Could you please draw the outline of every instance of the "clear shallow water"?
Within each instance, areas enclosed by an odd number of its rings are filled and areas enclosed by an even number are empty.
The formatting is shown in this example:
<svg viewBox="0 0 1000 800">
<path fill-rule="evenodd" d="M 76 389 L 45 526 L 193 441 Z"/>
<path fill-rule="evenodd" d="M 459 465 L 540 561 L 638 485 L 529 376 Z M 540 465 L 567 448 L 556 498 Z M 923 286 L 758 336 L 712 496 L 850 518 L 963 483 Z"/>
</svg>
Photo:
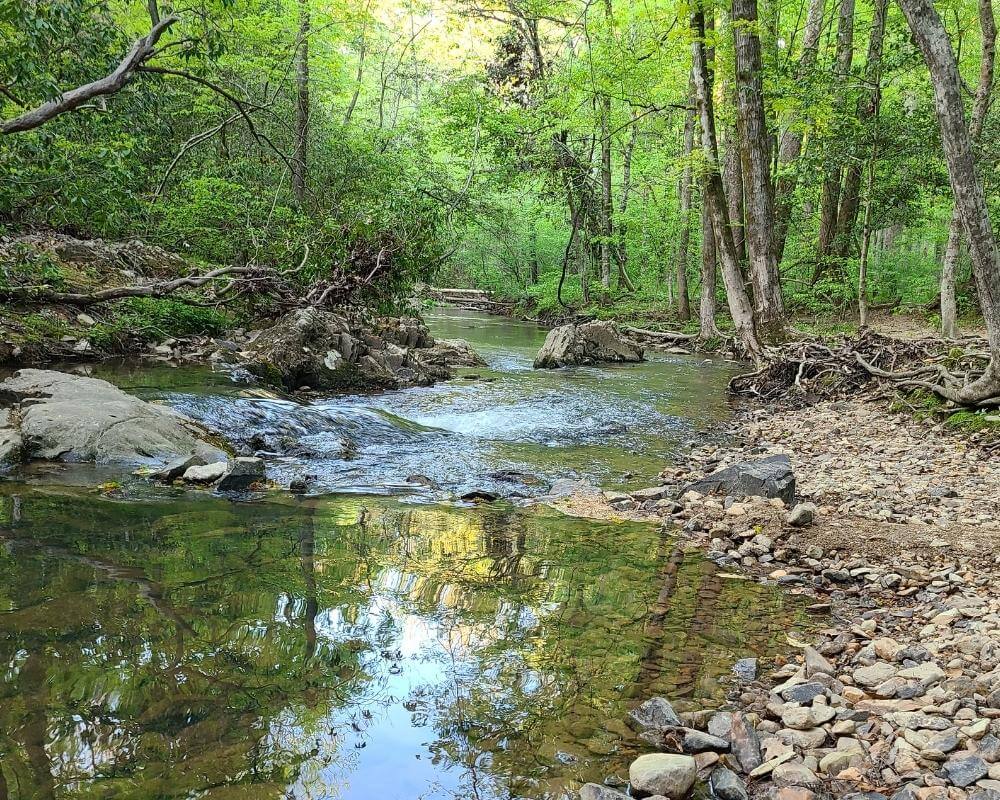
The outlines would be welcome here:
<svg viewBox="0 0 1000 800">
<path fill-rule="evenodd" d="M 498 505 L 473 509 L 399 503 L 389 498 L 346 496 L 241 505 L 206 495 L 120 503 L 83 490 L 0 482 L 0 795 L 15 798 L 387 798 L 568 798 L 582 782 L 624 775 L 639 746 L 622 722 L 633 699 L 662 692 L 682 703 L 720 696 L 720 684 L 735 657 L 772 652 L 799 618 L 777 593 L 756 584 L 730 579 L 650 525 L 591 522 Z"/>
<path fill-rule="evenodd" d="M 793 603 L 768 587 L 733 579 L 653 525 L 588 521 L 500 503 L 472 508 L 430 503 L 434 493 L 394 498 L 407 474 L 424 472 L 444 490 L 511 484 L 488 477 L 498 469 L 518 469 L 547 479 L 576 474 L 607 484 L 647 483 L 685 439 L 725 418 L 725 368 L 677 357 L 635 366 L 539 372 L 529 366 L 544 333 L 525 324 L 460 311 L 431 318 L 436 335 L 468 337 L 490 364 L 472 379 L 374 397 L 337 398 L 305 406 L 201 368 L 129 367 L 95 369 L 95 373 L 147 397 L 171 403 L 248 442 L 283 453 L 268 460 L 278 479 L 313 471 L 317 487 L 341 493 L 298 498 L 276 492 L 250 503 L 127 480 L 122 501 L 82 487 L 121 477 L 119 470 L 44 465 L 0 486 L 0 799 L 408 800 L 552 800 L 572 797 L 583 782 L 626 776 L 628 762 L 643 748 L 623 723 L 627 709 L 641 698 L 663 693 L 684 707 L 719 698 L 734 659 L 778 651 L 788 630 L 805 622 Z"/>
<path fill-rule="evenodd" d="M 426 317 L 435 337 L 467 339 L 488 363 L 488 367 L 460 370 L 461 378 L 434 386 L 368 396 L 338 397 L 303 405 L 260 390 L 234 385 L 227 376 L 206 369 L 122 368 L 95 373 L 147 397 L 160 399 L 267 454 L 272 476 L 283 483 L 303 473 L 314 475 L 313 492 L 357 491 L 385 493 L 423 491 L 405 479 L 412 475 L 428 476 L 440 493 L 486 489 L 506 495 L 514 491 L 530 494 L 559 477 L 580 477 L 611 488 L 648 486 L 663 467 L 697 432 L 716 430 L 728 414 L 724 388 L 732 372 L 728 364 L 653 353 L 645 364 L 534 371 L 531 363 L 546 334 L 535 325 L 476 312 L 445 308 Z M 511 470 L 538 478 L 527 485 L 497 478 L 496 473 Z"/>
</svg>

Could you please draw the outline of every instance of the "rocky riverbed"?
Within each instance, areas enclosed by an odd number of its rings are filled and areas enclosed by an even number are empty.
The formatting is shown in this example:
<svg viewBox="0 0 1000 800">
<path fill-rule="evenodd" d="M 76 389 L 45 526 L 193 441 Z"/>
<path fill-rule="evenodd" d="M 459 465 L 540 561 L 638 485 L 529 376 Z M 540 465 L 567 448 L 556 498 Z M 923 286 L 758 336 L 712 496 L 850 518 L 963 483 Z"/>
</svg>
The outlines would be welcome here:
<svg viewBox="0 0 1000 800">
<path fill-rule="evenodd" d="M 858 402 L 823 403 L 799 410 L 747 410 L 737 415 L 733 446 L 695 450 L 688 464 L 664 472 L 663 485 L 631 494 L 607 493 L 554 501 L 570 511 L 637 518 L 659 517 L 736 576 L 780 585 L 811 599 L 817 627 L 810 642 L 789 638 L 787 656 L 772 663 L 741 662 L 727 705 L 716 709 L 688 708 L 672 720 L 668 697 L 656 699 L 637 710 L 645 719 L 643 737 L 662 753 L 639 758 L 629 776 L 633 793 L 684 797 L 700 777 L 720 799 L 765 796 L 780 800 L 839 797 L 904 800 L 989 800 L 1000 797 L 1000 598 L 995 590 L 1000 564 L 996 491 L 1000 483 L 1000 463 L 964 438 L 889 411 L 878 403 Z M 686 487 L 707 488 L 704 479 L 736 464 L 776 457 L 796 482 L 794 507 L 777 497 L 747 497 L 740 491 L 705 494 Z M 613 800 L 624 787 L 590 786 L 581 795 L 590 800 Z"/>
</svg>

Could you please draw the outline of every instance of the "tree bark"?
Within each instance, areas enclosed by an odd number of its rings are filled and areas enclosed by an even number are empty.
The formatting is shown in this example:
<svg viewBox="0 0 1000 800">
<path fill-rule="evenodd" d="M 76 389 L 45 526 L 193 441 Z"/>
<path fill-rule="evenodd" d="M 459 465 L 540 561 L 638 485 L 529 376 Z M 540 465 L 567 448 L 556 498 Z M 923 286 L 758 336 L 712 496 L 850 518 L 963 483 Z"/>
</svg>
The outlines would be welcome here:
<svg viewBox="0 0 1000 800">
<path fill-rule="evenodd" d="M 878 113 L 881 97 L 880 80 L 888 0 L 876 0 L 865 67 L 864 80 L 871 90 L 859 100 L 857 117 L 862 126 L 872 123 Z M 854 234 L 860 203 L 860 190 L 864 163 L 858 159 L 849 166 L 846 172 L 837 215 L 836 229 L 832 251 L 838 258 L 847 258 L 853 250 Z"/>
<path fill-rule="evenodd" d="M 797 185 L 798 176 L 794 166 L 801 156 L 803 143 L 803 133 L 791 125 L 781 133 L 778 157 L 778 172 L 775 194 L 775 225 L 773 241 L 774 261 L 780 266 L 784 251 L 791 218 L 793 196 Z M 825 0 L 810 0 L 802 51 L 797 70 L 797 78 L 804 83 L 816 60 L 819 42 L 823 27 Z"/>
<path fill-rule="evenodd" d="M 601 151 L 600 174 L 601 195 L 599 209 L 599 219 L 601 284 L 605 294 L 611 288 L 611 261 L 613 230 L 613 221 L 611 167 L 611 145 L 610 124 L 611 102 L 610 97 L 604 96 L 601 101 Z"/>
<path fill-rule="evenodd" d="M 678 304 L 678 315 L 680 319 L 686 321 L 690 319 L 691 313 L 687 274 L 689 255 L 691 206 L 692 202 L 692 166 L 691 159 L 694 141 L 695 113 L 694 108 L 685 115 L 683 138 L 683 151 L 684 165 L 679 183 L 680 225 L 675 275 Z M 692 83 L 689 92 L 693 104 L 694 87 Z"/>
<path fill-rule="evenodd" d="M 991 0 L 979 0 L 979 13 L 982 36 L 982 45 L 979 80 L 972 109 L 969 127 L 971 140 L 974 144 L 980 137 L 990 105 L 993 87 L 997 30 Z M 957 318 L 956 271 L 962 248 L 962 228 L 961 215 L 956 205 L 950 220 L 948 242 L 944 257 L 940 283 L 942 335 L 948 338 L 958 338 Z"/>
<path fill-rule="evenodd" d="M 715 238 L 712 223 L 707 204 L 703 201 L 701 213 L 702 244 L 700 280 L 701 284 L 699 307 L 699 338 L 705 340 L 720 336 L 716 321 L 716 280 L 717 262 Z"/>
<path fill-rule="evenodd" d="M 708 208 L 720 258 L 730 312 L 736 331 L 737 339 L 748 357 L 758 364 L 763 360 L 764 352 L 757 335 L 753 309 L 744 287 L 732 231 L 725 193 L 720 172 L 710 73 L 705 52 L 705 13 L 696 5 L 692 13 L 691 24 L 694 40 L 692 44 L 693 72 L 700 123 L 701 146 L 705 162 L 701 174 L 703 196 Z"/>
<path fill-rule="evenodd" d="M 619 284 L 624 286 L 630 291 L 635 291 L 635 286 L 630 277 L 628 271 L 627 225 L 625 217 L 631 194 L 632 162 L 634 150 L 638 137 L 638 113 L 633 112 L 630 136 L 624 148 L 622 160 L 622 180 L 621 195 L 618 209 L 615 216 L 616 228 L 615 234 L 616 244 L 614 251 L 619 269 Z"/>
<path fill-rule="evenodd" d="M 1000 257 L 982 185 L 977 174 L 970 131 L 966 124 L 961 79 L 948 34 L 931 0 L 898 0 L 930 73 L 943 146 L 956 206 L 959 210 L 968 240 L 968 245 L 991 353 L 991 360 L 982 377 L 957 389 L 938 392 L 944 396 L 965 404 L 980 403 L 1000 395 Z"/>
<path fill-rule="evenodd" d="M 820 225 L 816 267 L 812 279 L 814 283 L 821 275 L 826 265 L 826 259 L 830 254 L 836 232 L 840 192 L 841 174 L 839 166 L 829 165 L 826 172 L 821 191 Z M 834 79 L 838 86 L 834 99 L 835 113 L 841 113 L 843 109 L 846 82 L 851 70 L 853 59 L 853 37 L 855 6 L 855 0 L 841 0 L 839 14 L 834 74 Z"/>
<path fill-rule="evenodd" d="M 295 130 L 296 138 L 292 162 L 292 183 L 294 196 L 300 208 L 304 205 L 307 187 L 307 179 L 310 105 L 309 84 L 309 39 L 311 26 L 309 4 L 310 0 L 298 0 L 299 27 L 295 79 L 296 100 L 295 107 L 296 111 Z"/>
<path fill-rule="evenodd" d="M 734 38 L 741 163 L 743 167 L 747 247 L 758 329 L 768 338 L 778 338 L 784 333 L 784 307 L 779 276 L 772 249 L 774 213 L 770 171 L 770 147 L 764 108 L 762 76 L 763 69 L 760 39 L 757 33 L 758 17 L 756 0 L 732 0 L 732 26 Z"/>
</svg>

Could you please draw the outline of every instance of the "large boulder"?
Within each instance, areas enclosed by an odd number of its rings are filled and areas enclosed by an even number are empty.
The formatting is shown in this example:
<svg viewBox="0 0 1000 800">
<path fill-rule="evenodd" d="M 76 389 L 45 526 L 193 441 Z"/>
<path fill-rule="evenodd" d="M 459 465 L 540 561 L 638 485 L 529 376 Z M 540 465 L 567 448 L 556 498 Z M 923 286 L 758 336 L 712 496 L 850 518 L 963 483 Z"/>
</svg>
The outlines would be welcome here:
<svg viewBox="0 0 1000 800">
<path fill-rule="evenodd" d="M 776 455 L 756 461 L 742 462 L 715 472 L 684 487 L 682 492 L 693 491 L 703 494 L 716 494 L 736 496 L 755 496 L 769 498 L 779 498 L 790 507 L 794 501 L 796 482 L 788 455 Z"/>
<path fill-rule="evenodd" d="M 49 370 L 23 369 L 0 384 L 0 401 L 10 405 L 0 416 L 0 440 L 8 444 L 1 446 L 9 460 L 54 459 L 76 462 L 143 464 L 161 464 L 196 453 L 207 461 L 226 461 L 226 453 L 210 441 L 212 437 L 208 431 L 172 409 L 143 401 L 102 380 Z"/>
<path fill-rule="evenodd" d="M 612 322 L 589 322 L 576 325 L 572 324 L 553 328 L 548 334 L 534 362 L 534 368 L 555 368 L 573 365 L 590 365 L 608 362 L 641 362 L 644 357 L 644 351 L 640 346 L 621 334 Z"/>
<path fill-rule="evenodd" d="M 452 377 L 451 366 L 482 366 L 482 361 L 466 342 L 459 340 L 433 340 L 424 324 L 412 317 L 374 319 L 307 308 L 290 311 L 268 329 L 257 334 L 242 356 L 247 369 L 264 381 L 291 390 L 306 387 L 314 389 L 340 391 L 401 388 L 406 386 L 425 385 Z"/>
</svg>

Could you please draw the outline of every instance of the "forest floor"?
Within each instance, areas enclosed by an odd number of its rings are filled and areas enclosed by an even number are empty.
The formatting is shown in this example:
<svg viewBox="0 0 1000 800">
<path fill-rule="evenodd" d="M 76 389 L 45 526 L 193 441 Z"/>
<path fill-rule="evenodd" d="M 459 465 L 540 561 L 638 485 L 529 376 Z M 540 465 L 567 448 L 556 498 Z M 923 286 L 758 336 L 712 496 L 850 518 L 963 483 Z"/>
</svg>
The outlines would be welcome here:
<svg viewBox="0 0 1000 800">
<path fill-rule="evenodd" d="M 661 477 L 667 489 L 657 501 L 657 491 L 556 502 L 565 511 L 596 516 L 659 520 L 726 569 L 806 596 L 818 619 L 810 645 L 789 637 L 787 652 L 749 681 L 734 680 L 728 711 L 745 713 L 763 752 L 741 767 L 751 795 L 787 800 L 836 797 L 906 800 L 986 800 L 1000 796 L 1000 597 L 996 591 L 1000 574 L 1000 445 L 973 442 L 967 434 L 932 419 L 892 412 L 886 399 L 826 400 L 803 407 L 745 405 L 736 412 L 728 444 L 707 446 L 691 453 L 688 462 L 666 470 Z M 781 453 L 789 456 L 797 481 L 798 510 L 793 513 L 779 500 L 704 496 L 688 492 L 674 503 L 675 489 L 727 465 Z M 731 767 L 740 767 L 741 757 L 723 756 Z M 706 770 L 718 759 L 702 758 Z"/>
</svg>

